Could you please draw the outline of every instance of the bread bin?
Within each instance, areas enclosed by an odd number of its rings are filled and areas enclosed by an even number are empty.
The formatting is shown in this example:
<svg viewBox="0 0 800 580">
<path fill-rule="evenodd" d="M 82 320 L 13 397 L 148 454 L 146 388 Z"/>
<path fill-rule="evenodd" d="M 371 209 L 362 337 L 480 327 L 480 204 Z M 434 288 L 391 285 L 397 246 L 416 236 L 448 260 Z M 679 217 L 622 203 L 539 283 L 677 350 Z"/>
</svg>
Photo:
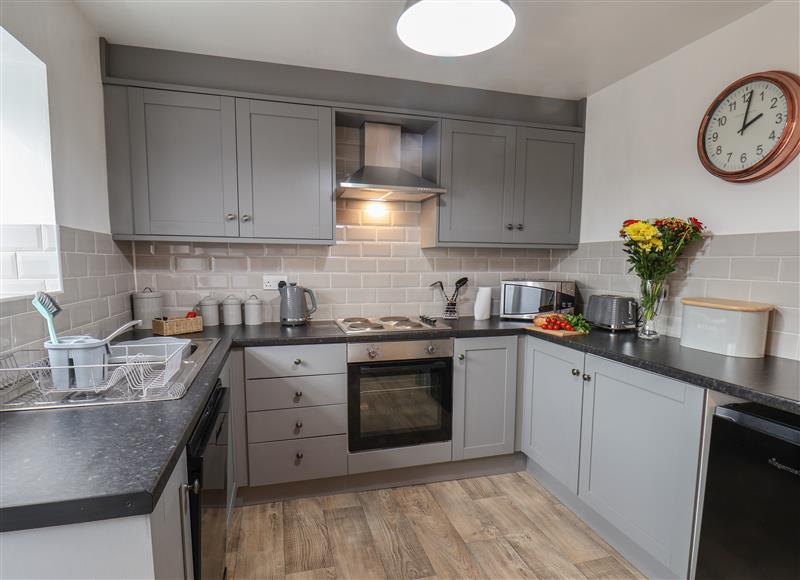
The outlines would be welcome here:
<svg viewBox="0 0 800 580">
<path fill-rule="evenodd" d="M 584 315 L 587 321 L 594 326 L 613 331 L 635 329 L 638 316 L 638 303 L 634 298 L 615 295 L 590 295 Z"/>
<path fill-rule="evenodd" d="M 759 358 L 764 356 L 768 325 L 769 315 L 774 306 L 770 304 L 713 298 L 694 298 L 689 297 L 680 299 L 683 305 L 681 339 L 681 346 L 729 356 L 748 358 Z"/>
<path fill-rule="evenodd" d="M 142 292 L 137 292 L 133 294 L 133 318 L 142 321 L 140 328 L 145 329 L 152 329 L 152 319 L 162 317 L 162 293 L 152 291 L 150 287 L 145 287 Z"/>
</svg>

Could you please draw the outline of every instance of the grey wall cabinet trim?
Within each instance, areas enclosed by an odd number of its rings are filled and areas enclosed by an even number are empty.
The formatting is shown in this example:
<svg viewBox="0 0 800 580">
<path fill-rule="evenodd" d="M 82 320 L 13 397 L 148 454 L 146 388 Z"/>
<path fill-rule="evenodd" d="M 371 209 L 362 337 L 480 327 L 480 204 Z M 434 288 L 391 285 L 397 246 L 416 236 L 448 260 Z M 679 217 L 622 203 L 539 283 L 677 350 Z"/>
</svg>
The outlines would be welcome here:
<svg viewBox="0 0 800 580">
<path fill-rule="evenodd" d="M 518 128 L 516 151 L 516 177 L 514 201 L 514 242 L 527 244 L 534 243 L 550 243 L 577 244 L 579 240 L 581 212 L 584 134 L 579 133 L 527 128 Z"/>
<path fill-rule="evenodd" d="M 548 471 L 559 482 L 574 493 L 578 494 L 581 434 L 581 419 L 583 400 L 583 383 L 584 353 L 527 336 L 525 350 L 525 363 L 523 397 L 523 426 L 522 451 Z M 572 369 L 579 369 L 575 375 Z"/>
<path fill-rule="evenodd" d="M 131 87 L 128 91 L 132 184 L 134 207 L 134 230 L 135 234 L 239 236 L 238 223 L 225 216 L 238 214 L 238 197 L 236 175 L 235 109 L 233 98 L 214 95 L 161 91 Z"/>
<path fill-rule="evenodd" d="M 586 371 L 592 378 L 586 385 L 583 416 L 580 489 L 579 494 L 583 501 L 663 564 L 677 577 L 687 577 L 692 543 L 693 521 L 697 487 L 705 395 L 704 389 L 587 354 Z"/>
<path fill-rule="evenodd" d="M 453 371 L 453 460 L 470 459 L 512 453 L 514 449 L 517 356 L 517 340 L 515 336 L 456 339 L 454 346 L 455 357 Z"/>
<path fill-rule="evenodd" d="M 242 237 L 271 238 L 304 238 L 332 240 L 334 216 L 332 118 L 331 108 L 243 99 L 236 99 L 239 186 L 240 190 L 240 231 Z"/>
<path fill-rule="evenodd" d="M 515 153 L 516 128 L 503 125 L 457 121 L 444 119 L 442 131 L 441 162 L 441 182 L 449 191 L 438 198 L 438 240 L 448 242 L 512 242 L 514 233 L 504 227 L 511 222 L 513 211 Z"/>
<path fill-rule="evenodd" d="M 134 233 L 133 207 L 131 173 L 131 159 L 129 122 L 128 87 L 104 85 L 106 151 L 107 157 L 107 174 L 110 214 L 110 227 L 112 232 L 129 235 Z"/>
<path fill-rule="evenodd" d="M 138 235 L 112 234 L 112 238 L 119 241 L 155 241 L 178 242 L 218 242 L 234 244 L 243 243 L 295 244 L 314 245 L 332 245 L 336 242 L 332 239 L 284 238 L 247 238 L 216 236 L 171 235 Z"/>
</svg>

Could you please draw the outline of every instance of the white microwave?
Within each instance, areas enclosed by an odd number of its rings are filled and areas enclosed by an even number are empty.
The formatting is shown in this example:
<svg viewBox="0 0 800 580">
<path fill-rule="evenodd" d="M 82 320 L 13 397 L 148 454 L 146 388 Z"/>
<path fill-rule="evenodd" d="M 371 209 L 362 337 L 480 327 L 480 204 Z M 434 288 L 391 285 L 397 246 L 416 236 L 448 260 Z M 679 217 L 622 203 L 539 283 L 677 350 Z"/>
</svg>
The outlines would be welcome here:
<svg viewBox="0 0 800 580">
<path fill-rule="evenodd" d="M 574 313 L 576 296 L 576 282 L 568 281 L 536 280 L 522 279 L 510 279 L 501 281 L 500 296 L 500 318 L 530 320 L 538 315 L 556 312 L 561 313 Z"/>
</svg>

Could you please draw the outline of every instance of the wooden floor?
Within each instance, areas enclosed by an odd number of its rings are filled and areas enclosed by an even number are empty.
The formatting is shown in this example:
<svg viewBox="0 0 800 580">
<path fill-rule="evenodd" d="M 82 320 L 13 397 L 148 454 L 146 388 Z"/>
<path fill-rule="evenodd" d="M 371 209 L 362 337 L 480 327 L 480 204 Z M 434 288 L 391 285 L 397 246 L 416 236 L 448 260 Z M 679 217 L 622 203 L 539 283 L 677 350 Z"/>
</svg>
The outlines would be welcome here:
<svg viewBox="0 0 800 580">
<path fill-rule="evenodd" d="M 228 580 L 283 578 L 294 580 L 346 578 L 359 579 L 481 578 L 490 579 L 520 578 L 631 579 L 642 575 L 525 472 L 350 494 L 332 495 L 237 508 L 228 550 Z"/>
</svg>

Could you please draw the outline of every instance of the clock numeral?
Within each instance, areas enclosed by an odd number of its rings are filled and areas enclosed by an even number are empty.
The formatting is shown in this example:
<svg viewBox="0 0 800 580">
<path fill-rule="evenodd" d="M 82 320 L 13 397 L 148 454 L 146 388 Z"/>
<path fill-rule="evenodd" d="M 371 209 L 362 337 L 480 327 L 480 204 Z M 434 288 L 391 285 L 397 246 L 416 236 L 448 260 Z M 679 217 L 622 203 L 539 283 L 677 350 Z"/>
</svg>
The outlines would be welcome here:
<svg viewBox="0 0 800 580">
<path fill-rule="evenodd" d="M 727 121 L 727 118 L 724 114 L 717 119 L 718 126 L 723 127 L 721 126 L 725 126 Z"/>
<path fill-rule="evenodd" d="M 776 113 L 776 119 L 775 123 L 777 124 L 781 124 L 783 121 L 783 113 L 779 112 L 780 113 Z"/>
<path fill-rule="evenodd" d="M 729 112 L 734 112 L 736 109 L 737 102 L 735 101 L 733 101 L 729 103 Z"/>
<path fill-rule="evenodd" d="M 778 99 L 776 97 L 772 97 L 771 100 L 771 104 L 770 109 L 773 109 L 777 107 L 777 103 Z M 763 98 L 762 99 L 763 101 Z"/>
<path fill-rule="evenodd" d="M 742 153 L 740 157 L 740 161 L 742 164 L 746 163 L 747 159 L 747 157 L 746 153 Z"/>
<path fill-rule="evenodd" d="M 774 141 L 776 138 L 776 134 L 774 129 L 770 134 L 769 137 L 769 139 Z"/>
<path fill-rule="evenodd" d="M 746 92 L 742 95 L 743 103 L 747 103 L 751 100 L 753 92 L 751 91 Z M 749 87 L 748 88 L 744 90 L 748 91 Z"/>
<path fill-rule="evenodd" d="M 712 135 L 712 142 L 716 142 L 718 140 L 719 136 L 718 132 L 713 132 Z"/>
<path fill-rule="evenodd" d="M 732 156 L 732 152 L 729 152 L 727 155 L 727 161 L 730 162 Z"/>
<path fill-rule="evenodd" d="M 759 144 L 756 148 L 756 154 L 760 156 L 763 156 L 764 152 L 763 149 L 763 145 Z"/>
<path fill-rule="evenodd" d="M 722 151 L 722 147 L 719 145 L 718 145 L 715 150 L 717 155 L 721 155 Z"/>
<path fill-rule="evenodd" d="M 760 99 L 763 103 L 765 97 L 765 93 L 764 91 L 760 91 Z"/>
</svg>

